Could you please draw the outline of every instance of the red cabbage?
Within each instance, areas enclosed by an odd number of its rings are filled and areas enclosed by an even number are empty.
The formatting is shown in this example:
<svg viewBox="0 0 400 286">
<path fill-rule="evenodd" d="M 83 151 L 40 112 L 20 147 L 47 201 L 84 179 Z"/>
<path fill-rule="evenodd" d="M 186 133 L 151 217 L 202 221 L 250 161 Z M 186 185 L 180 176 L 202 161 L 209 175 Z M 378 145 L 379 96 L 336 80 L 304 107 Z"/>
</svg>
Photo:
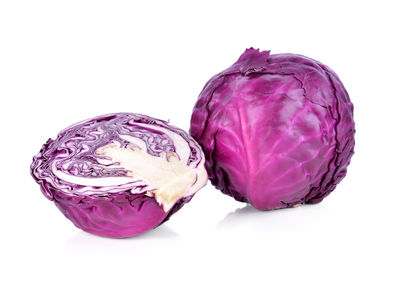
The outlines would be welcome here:
<svg viewBox="0 0 400 286">
<path fill-rule="evenodd" d="M 204 165 L 204 155 L 200 147 L 187 133 L 160 120 L 143 115 L 128 113 L 118 113 L 101 116 L 80 122 L 61 131 L 55 140 L 49 139 L 34 158 L 31 167 L 31 174 L 40 186 L 43 193 L 48 199 L 53 200 L 62 213 L 78 227 L 93 234 L 111 237 L 125 237 L 140 234 L 157 226 L 168 220 L 170 216 L 188 202 L 197 191 L 206 184 L 207 176 Z"/>
<path fill-rule="evenodd" d="M 345 175 L 353 152 L 355 127 L 353 119 L 353 106 L 343 85 L 336 74 L 326 65 L 304 56 L 292 54 L 282 54 L 270 55 L 269 51 L 260 52 L 251 48 L 244 53 L 234 65 L 210 79 L 200 94 L 192 115 L 190 133 L 201 145 L 206 157 L 206 166 L 211 182 L 224 193 L 240 201 L 247 202 L 262 210 L 276 209 L 295 206 L 306 203 L 317 203 L 332 192 Z"/>
</svg>

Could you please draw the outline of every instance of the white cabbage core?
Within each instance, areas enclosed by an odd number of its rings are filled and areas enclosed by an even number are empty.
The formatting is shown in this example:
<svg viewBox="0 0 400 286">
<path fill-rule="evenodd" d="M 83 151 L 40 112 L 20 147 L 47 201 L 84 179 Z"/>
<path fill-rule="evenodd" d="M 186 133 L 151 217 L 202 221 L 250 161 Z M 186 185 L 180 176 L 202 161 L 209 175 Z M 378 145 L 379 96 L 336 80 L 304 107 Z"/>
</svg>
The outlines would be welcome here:
<svg viewBox="0 0 400 286">
<path fill-rule="evenodd" d="M 53 172 L 61 179 L 68 182 L 89 187 L 83 189 L 85 193 L 98 193 L 102 191 L 112 192 L 111 188 L 103 188 L 91 190 L 89 186 L 95 186 L 106 187 L 118 185 L 131 184 L 134 192 L 134 187 L 140 185 L 146 185 L 145 191 L 148 196 L 154 196 L 158 203 L 163 206 L 164 211 L 168 211 L 180 198 L 188 196 L 194 193 L 206 183 L 207 179 L 207 175 L 202 161 L 199 165 L 199 169 L 187 164 L 190 154 L 190 149 L 187 141 L 177 134 L 161 127 L 150 125 L 151 129 L 158 129 L 170 137 L 174 144 L 176 152 L 163 153 L 160 157 L 154 156 L 147 153 L 145 142 L 138 138 L 126 135 L 120 135 L 120 137 L 130 142 L 126 148 L 122 147 L 119 142 L 115 141 L 108 144 L 97 149 L 94 153 L 108 159 L 98 159 L 98 162 L 104 165 L 115 164 L 106 168 L 124 168 L 127 172 L 129 176 L 121 177 L 87 178 L 70 175 L 55 168 L 56 159 L 53 164 Z M 137 124 L 145 126 L 147 124 Z M 114 191 L 119 191 L 117 187 Z"/>
</svg>

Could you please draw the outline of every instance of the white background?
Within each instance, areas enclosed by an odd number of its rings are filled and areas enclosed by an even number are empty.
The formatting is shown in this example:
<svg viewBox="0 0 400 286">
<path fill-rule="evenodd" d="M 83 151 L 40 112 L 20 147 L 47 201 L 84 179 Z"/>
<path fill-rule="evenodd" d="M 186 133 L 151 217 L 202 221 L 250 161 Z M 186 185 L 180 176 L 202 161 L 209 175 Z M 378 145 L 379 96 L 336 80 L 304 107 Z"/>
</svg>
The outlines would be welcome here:
<svg viewBox="0 0 400 286">
<path fill-rule="evenodd" d="M 394 1 L 197 1 L 0 1 L 0 93 L 1 117 L 0 164 L 1 188 L 0 285 L 273 285 L 399 285 L 400 243 L 399 131 L 400 77 L 399 10 Z M 262 49 L 271 49 L 273 53 L 289 52 L 303 54 L 325 63 L 337 72 L 347 89 L 355 106 L 356 133 L 356 149 L 347 176 L 332 194 L 320 204 L 270 212 L 259 212 L 220 193 L 210 183 L 195 196 L 193 200 L 161 227 L 138 237 L 126 239 L 109 239 L 87 234 L 74 227 L 42 193 L 28 172 L 31 159 L 49 137 L 54 138 L 61 129 L 80 120 L 106 113 L 123 111 L 143 113 L 169 121 L 187 131 L 192 108 L 202 87 L 211 76 L 229 66 L 250 46 Z"/>
</svg>

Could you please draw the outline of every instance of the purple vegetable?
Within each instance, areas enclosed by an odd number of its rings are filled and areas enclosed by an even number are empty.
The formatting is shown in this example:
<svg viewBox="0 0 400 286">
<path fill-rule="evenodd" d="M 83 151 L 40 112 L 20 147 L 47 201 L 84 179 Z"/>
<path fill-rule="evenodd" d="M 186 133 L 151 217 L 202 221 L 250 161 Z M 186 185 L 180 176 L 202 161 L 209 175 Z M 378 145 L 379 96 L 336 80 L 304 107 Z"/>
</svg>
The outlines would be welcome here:
<svg viewBox="0 0 400 286">
<path fill-rule="evenodd" d="M 288 54 L 270 55 L 269 51 L 260 52 L 252 48 L 246 50 L 236 63 L 226 70 L 212 77 L 201 92 L 192 114 L 190 133 L 201 145 L 206 157 L 206 167 L 211 181 L 218 189 L 240 201 L 248 202 L 259 209 L 264 210 L 284 208 L 306 203 L 318 203 L 332 191 L 345 175 L 353 153 L 355 128 L 353 118 L 353 106 L 343 85 L 336 74 L 328 67 L 312 59 L 300 55 Z"/>
<path fill-rule="evenodd" d="M 195 193 L 207 183 L 207 176 L 204 165 L 204 155 L 199 145 L 183 130 L 170 126 L 166 122 L 146 116 L 132 113 L 118 113 L 101 116 L 74 124 L 61 132 L 55 140 L 49 139 L 38 154 L 34 158 L 31 167 L 31 173 L 36 182 L 40 184 L 42 192 L 48 199 L 53 200 L 62 213 L 78 227 L 93 234 L 111 237 L 125 237 L 140 234 L 161 224 L 190 200 Z"/>
</svg>

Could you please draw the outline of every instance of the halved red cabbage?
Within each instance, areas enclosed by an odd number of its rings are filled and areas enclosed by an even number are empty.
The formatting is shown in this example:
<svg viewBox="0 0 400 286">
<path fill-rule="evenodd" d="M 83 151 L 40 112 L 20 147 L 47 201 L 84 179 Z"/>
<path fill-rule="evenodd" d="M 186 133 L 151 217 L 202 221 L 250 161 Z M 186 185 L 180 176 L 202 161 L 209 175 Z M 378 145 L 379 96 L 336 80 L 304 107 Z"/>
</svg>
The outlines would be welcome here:
<svg viewBox="0 0 400 286">
<path fill-rule="evenodd" d="M 201 145 L 206 156 L 206 167 L 211 181 L 218 189 L 240 201 L 252 203 L 257 209 L 266 210 L 290 207 L 305 203 L 318 203 L 332 191 L 345 175 L 353 152 L 355 127 L 353 119 L 353 106 L 343 85 L 336 74 L 328 67 L 312 59 L 300 55 L 290 54 L 282 54 L 270 55 L 269 51 L 260 52 L 252 48 L 246 50 L 235 64 L 210 79 L 200 94 L 192 115 L 190 133 Z"/>
<path fill-rule="evenodd" d="M 207 176 L 204 165 L 204 155 L 199 145 L 184 131 L 170 125 L 166 122 L 143 115 L 130 113 L 117 113 L 97 117 L 77 123 L 61 131 L 55 140 L 49 139 L 34 158 L 31 167 L 31 174 L 40 185 L 43 193 L 48 199 L 53 200 L 62 213 L 78 227 L 93 234 L 111 237 L 125 237 L 140 234 L 155 227 L 168 220 L 170 216 L 188 202 L 196 192 L 206 184 Z"/>
</svg>

